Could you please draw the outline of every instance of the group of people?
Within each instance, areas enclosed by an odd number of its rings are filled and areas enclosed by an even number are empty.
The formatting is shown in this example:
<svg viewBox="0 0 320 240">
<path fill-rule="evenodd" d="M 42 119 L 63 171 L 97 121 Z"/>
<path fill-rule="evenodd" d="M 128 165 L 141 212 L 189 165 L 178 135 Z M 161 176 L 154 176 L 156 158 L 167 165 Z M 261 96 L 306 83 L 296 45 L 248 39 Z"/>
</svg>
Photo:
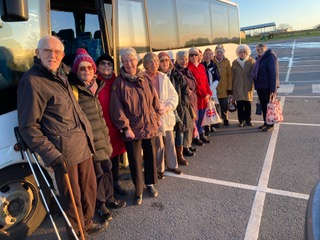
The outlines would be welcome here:
<svg viewBox="0 0 320 240">
<path fill-rule="evenodd" d="M 126 202 L 115 198 L 114 191 L 124 196 L 128 192 L 121 187 L 119 179 L 119 164 L 124 153 L 127 153 L 131 176 L 135 189 L 133 204 L 142 205 L 144 185 L 150 197 L 158 197 L 158 192 L 155 187 L 158 179 L 163 179 L 165 170 L 178 174 L 182 173 L 178 165 L 189 165 L 185 156 L 193 156 L 198 149 L 191 144 L 201 146 L 205 143 L 210 143 L 209 132 L 214 132 L 219 125 L 203 126 L 202 121 L 209 101 L 214 101 L 222 118 L 224 126 L 229 126 L 228 113 L 228 97 L 232 94 L 237 102 L 239 126 L 252 126 L 250 114 L 254 85 L 258 93 L 265 123 L 266 109 L 270 94 L 276 91 L 277 67 L 276 55 L 263 44 L 257 46 L 258 57 L 255 62 L 250 56 L 250 48 L 246 45 L 239 45 L 236 52 L 238 57 L 232 64 L 224 55 L 225 49 L 219 44 L 214 51 L 207 49 L 203 53 L 194 46 L 188 51 L 179 51 L 176 55 L 176 62 L 172 62 L 172 57 L 167 52 L 147 53 L 142 59 L 144 70 L 138 69 L 138 56 L 135 48 L 124 48 L 120 54 L 122 66 L 117 77 L 114 73 L 114 60 L 109 54 L 103 54 L 95 62 L 85 49 L 78 49 L 71 69 L 62 62 L 64 55 L 64 47 L 62 42 L 54 36 L 46 36 L 39 40 L 33 67 L 24 74 L 18 86 L 18 117 L 20 133 L 28 146 L 40 155 L 46 166 L 53 169 L 63 206 L 77 235 L 82 228 L 86 236 L 105 229 L 112 218 L 111 208 L 121 208 L 126 206 Z M 69 176 L 76 204 L 74 209 L 63 173 Z M 265 124 L 259 128 L 263 131 L 272 131 L 272 126 Z M 96 223 L 93 219 L 95 211 L 101 220 Z M 81 226 L 76 221 L 76 210 L 79 214 Z M 68 229 L 68 238 L 73 239 L 72 232 Z"/>
</svg>

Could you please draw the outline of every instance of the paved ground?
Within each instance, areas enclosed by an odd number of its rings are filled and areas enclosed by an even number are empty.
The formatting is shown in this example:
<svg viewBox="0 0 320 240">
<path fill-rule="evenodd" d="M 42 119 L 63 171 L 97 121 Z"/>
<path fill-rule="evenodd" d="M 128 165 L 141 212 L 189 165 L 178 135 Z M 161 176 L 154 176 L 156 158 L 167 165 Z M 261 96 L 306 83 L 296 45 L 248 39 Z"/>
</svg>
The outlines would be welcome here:
<svg viewBox="0 0 320 240">
<path fill-rule="evenodd" d="M 186 240 L 201 239 L 234 240 L 272 240 L 298 240 L 303 239 L 305 211 L 310 191 L 319 178 L 320 134 L 320 37 L 270 42 L 269 47 L 275 50 L 279 58 L 281 87 L 278 95 L 281 100 L 285 121 L 276 125 L 273 133 L 261 133 L 256 127 L 262 124 L 261 117 L 253 114 L 254 127 L 237 128 L 236 113 L 230 113 L 231 127 L 222 127 L 210 137 L 212 143 L 199 148 L 197 155 L 189 159 L 190 165 L 182 168 L 184 174 L 179 176 L 166 173 L 166 178 L 158 182 L 157 187 L 160 193 L 158 199 L 151 199 L 145 194 L 142 206 L 138 207 L 131 204 L 134 191 L 128 170 L 122 169 L 123 184 L 130 192 L 125 199 L 129 202 L 126 208 L 114 211 L 114 217 L 108 229 L 93 238 L 110 240 L 135 239 L 145 240 L 154 239 L 182 239 Z M 48 217 L 35 233 L 27 239 L 56 239 Z M 64 239 L 66 238 L 61 215 L 53 214 Z M 256 55 L 252 44 L 253 55 Z"/>
</svg>

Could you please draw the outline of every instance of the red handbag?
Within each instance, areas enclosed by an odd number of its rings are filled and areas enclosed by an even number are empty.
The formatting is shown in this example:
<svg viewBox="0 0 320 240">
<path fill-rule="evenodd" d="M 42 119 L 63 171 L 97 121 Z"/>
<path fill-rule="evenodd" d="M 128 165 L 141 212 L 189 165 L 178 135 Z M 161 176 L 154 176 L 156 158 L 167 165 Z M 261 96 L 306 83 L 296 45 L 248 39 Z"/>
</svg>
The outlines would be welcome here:
<svg viewBox="0 0 320 240">
<path fill-rule="evenodd" d="M 281 106 L 280 101 L 277 99 L 276 94 L 277 93 L 274 93 L 270 95 L 270 100 L 267 106 L 267 110 L 266 123 L 269 125 L 271 125 L 275 123 L 281 122 L 284 120 Z"/>
</svg>

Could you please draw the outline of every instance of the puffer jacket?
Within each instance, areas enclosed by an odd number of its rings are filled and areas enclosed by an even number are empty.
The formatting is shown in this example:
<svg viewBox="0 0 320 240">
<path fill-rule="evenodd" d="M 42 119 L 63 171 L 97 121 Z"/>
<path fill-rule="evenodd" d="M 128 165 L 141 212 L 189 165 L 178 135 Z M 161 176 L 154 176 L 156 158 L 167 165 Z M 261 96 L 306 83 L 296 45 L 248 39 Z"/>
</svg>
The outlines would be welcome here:
<svg viewBox="0 0 320 240">
<path fill-rule="evenodd" d="M 115 80 L 112 89 L 110 103 L 110 113 L 111 119 L 117 129 L 124 131 L 127 129 L 131 129 L 135 135 L 135 139 L 128 139 L 124 137 L 124 141 L 129 141 L 141 139 L 147 139 L 156 135 L 159 126 L 158 122 L 160 119 L 160 105 L 157 93 L 151 83 L 147 80 L 145 74 L 139 68 L 136 75 L 134 76 L 126 74 L 123 66 L 120 70 L 120 75 Z"/>
<path fill-rule="evenodd" d="M 158 71 L 159 83 L 159 98 L 161 103 L 165 106 L 169 107 L 170 110 L 160 117 L 161 122 L 162 124 L 161 128 L 165 131 L 172 131 L 176 123 L 176 119 L 174 114 L 174 110 L 175 110 L 178 104 L 178 95 L 174 87 L 169 78 L 166 74 L 163 73 Z"/>
<path fill-rule="evenodd" d="M 215 57 L 213 60 L 216 65 L 217 65 L 220 75 L 220 79 L 219 83 L 217 87 L 217 92 L 218 98 L 227 98 L 228 96 L 227 90 L 232 90 L 232 74 L 230 61 L 226 58 L 225 57 L 219 62 Z"/>
<path fill-rule="evenodd" d="M 44 67 L 39 59 L 35 57 L 33 67 L 25 73 L 19 83 L 17 103 L 18 103 L 18 115 L 19 129 L 22 137 L 31 150 L 39 154 L 43 160 L 46 166 L 50 166 L 54 160 L 62 155 L 65 157 L 67 166 L 75 165 L 91 157 L 94 152 L 93 138 L 91 126 L 85 114 L 75 98 L 67 79 L 71 69 L 62 63 L 59 68 L 56 74 L 54 74 Z"/>
<path fill-rule="evenodd" d="M 245 63 L 243 68 L 236 59 L 234 60 L 232 64 L 232 76 L 233 86 L 232 84 L 233 92 L 233 96 L 235 101 L 253 101 L 253 94 L 254 88 L 253 81 L 251 78 L 251 74 L 253 67 L 254 63 L 254 59 L 250 57 L 249 57 Z"/>
<path fill-rule="evenodd" d="M 110 160 L 112 152 L 112 146 L 110 141 L 109 130 L 104 119 L 103 114 L 102 108 L 98 98 L 98 94 L 104 86 L 106 84 L 100 80 L 96 80 L 98 85 L 98 89 L 94 95 L 89 89 L 87 89 L 81 81 L 71 74 L 70 73 L 69 81 L 71 85 L 76 87 L 78 92 L 78 101 L 83 110 L 87 117 L 92 127 L 94 144 L 95 149 L 95 153 L 93 157 L 94 161 Z"/>
</svg>

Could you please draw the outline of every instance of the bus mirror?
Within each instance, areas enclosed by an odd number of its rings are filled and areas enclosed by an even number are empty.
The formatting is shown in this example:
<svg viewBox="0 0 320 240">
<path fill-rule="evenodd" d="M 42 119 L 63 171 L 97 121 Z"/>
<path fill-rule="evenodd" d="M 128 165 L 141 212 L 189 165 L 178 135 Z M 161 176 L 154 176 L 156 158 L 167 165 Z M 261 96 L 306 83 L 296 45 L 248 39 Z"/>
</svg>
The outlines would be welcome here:
<svg viewBox="0 0 320 240">
<path fill-rule="evenodd" d="M 28 8 L 28 4 L 27 0 L 0 0 L 0 9 L 1 19 L 6 22 L 25 21 L 29 20 Z"/>
</svg>

